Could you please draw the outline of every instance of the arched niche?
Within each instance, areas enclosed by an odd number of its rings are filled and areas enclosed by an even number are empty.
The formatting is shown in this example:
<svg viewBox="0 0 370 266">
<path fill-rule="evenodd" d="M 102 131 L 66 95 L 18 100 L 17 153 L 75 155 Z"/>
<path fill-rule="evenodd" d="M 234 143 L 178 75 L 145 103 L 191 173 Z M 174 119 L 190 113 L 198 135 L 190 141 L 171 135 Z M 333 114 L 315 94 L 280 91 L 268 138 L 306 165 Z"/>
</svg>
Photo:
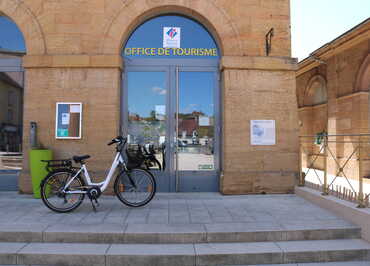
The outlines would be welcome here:
<svg viewBox="0 0 370 266">
<path fill-rule="evenodd" d="M 306 106 L 313 106 L 322 104 L 327 103 L 327 90 L 326 81 L 324 77 L 320 75 L 314 75 L 309 81 L 305 90 L 304 98 L 303 101 L 303 105 Z"/>
<path fill-rule="evenodd" d="M 361 65 L 356 80 L 355 91 L 369 91 L 370 89 L 370 54 L 368 54 Z"/>
</svg>

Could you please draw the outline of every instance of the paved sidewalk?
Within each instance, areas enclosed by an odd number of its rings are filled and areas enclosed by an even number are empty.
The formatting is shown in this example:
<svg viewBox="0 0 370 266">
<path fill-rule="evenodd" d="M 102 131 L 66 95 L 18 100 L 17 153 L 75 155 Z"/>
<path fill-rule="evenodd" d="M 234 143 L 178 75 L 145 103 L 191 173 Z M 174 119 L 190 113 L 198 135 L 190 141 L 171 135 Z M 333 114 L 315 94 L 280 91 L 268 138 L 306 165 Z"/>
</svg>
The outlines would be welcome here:
<svg viewBox="0 0 370 266">
<path fill-rule="evenodd" d="M 18 176 L 20 172 L 21 171 L 15 170 L 4 170 L 0 169 L 0 193 L 2 193 L 2 191 L 14 191 L 12 192 L 18 191 Z"/>
<path fill-rule="evenodd" d="M 47 226 L 58 224 L 77 224 L 96 225 L 117 224 L 121 225 L 130 224 L 140 225 L 157 224 L 202 224 L 213 225 L 214 231 L 219 227 L 235 229 L 238 224 L 248 225 L 249 228 L 263 229 L 265 227 L 271 229 L 292 229 L 319 228 L 323 226 L 327 228 L 341 226 L 351 226 L 351 224 L 327 211 L 316 206 L 295 195 L 259 195 L 225 196 L 218 193 L 157 193 L 152 201 L 146 206 L 139 208 L 131 208 L 124 205 L 116 198 L 112 196 L 102 196 L 99 200 L 100 205 L 97 212 L 93 212 L 90 201 L 86 198 L 83 204 L 73 212 L 64 214 L 56 213 L 45 207 L 40 199 L 35 199 L 30 195 L 21 195 L 14 192 L 0 192 L 0 227 L 7 224 L 35 224 Z"/>
</svg>

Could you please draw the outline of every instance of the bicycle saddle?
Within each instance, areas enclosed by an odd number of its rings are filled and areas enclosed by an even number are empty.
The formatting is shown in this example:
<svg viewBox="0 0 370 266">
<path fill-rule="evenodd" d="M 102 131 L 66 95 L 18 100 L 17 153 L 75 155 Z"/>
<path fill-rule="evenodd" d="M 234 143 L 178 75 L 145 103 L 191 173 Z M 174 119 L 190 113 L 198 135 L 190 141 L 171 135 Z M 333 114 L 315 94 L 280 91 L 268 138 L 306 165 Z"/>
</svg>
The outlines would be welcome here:
<svg viewBox="0 0 370 266">
<path fill-rule="evenodd" d="M 85 160 L 91 157 L 90 155 L 84 155 L 80 156 L 73 156 L 72 158 L 76 163 L 80 163 Z"/>
</svg>

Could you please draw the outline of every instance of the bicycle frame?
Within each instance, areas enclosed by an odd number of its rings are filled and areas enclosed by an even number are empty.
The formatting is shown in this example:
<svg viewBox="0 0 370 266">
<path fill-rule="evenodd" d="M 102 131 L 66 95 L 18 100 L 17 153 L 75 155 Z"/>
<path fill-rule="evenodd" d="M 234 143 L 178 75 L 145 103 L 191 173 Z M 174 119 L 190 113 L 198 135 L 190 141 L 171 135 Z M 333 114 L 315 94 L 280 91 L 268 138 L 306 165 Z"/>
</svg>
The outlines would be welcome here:
<svg viewBox="0 0 370 266">
<path fill-rule="evenodd" d="M 123 159 L 120 152 L 117 152 L 110 169 L 109 172 L 104 181 L 97 183 L 92 182 L 88 172 L 87 167 L 83 163 L 79 170 L 67 183 L 64 187 L 62 192 L 66 193 L 67 194 L 85 194 L 88 192 L 86 191 L 79 190 L 71 191 L 66 191 L 66 190 L 75 178 L 81 173 L 83 173 L 83 176 L 87 184 L 85 185 L 90 186 L 97 186 L 100 188 L 101 192 L 105 191 L 108 186 L 109 183 L 112 178 L 115 171 L 120 163 L 124 165 L 124 167 L 126 167 Z"/>
</svg>

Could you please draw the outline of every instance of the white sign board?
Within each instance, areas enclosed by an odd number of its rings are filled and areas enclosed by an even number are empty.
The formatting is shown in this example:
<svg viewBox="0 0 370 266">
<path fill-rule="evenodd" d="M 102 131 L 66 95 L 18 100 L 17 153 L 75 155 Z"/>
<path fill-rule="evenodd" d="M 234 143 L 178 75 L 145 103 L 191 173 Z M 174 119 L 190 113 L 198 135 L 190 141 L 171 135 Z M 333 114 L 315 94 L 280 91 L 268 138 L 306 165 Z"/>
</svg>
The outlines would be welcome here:
<svg viewBox="0 0 370 266">
<path fill-rule="evenodd" d="M 165 120 L 165 118 L 166 110 L 165 105 L 155 105 L 155 118 L 158 120 Z"/>
<path fill-rule="evenodd" d="M 181 36 L 181 28 L 179 27 L 163 27 L 163 48 L 180 48 Z"/>
<path fill-rule="evenodd" d="M 81 111 L 81 105 L 70 105 L 70 113 L 80 113 Z"/>
<path fill-rule="evenodd" d="M 276 135 L 275 120 L 251 120 L 250 125 L 251 146 L 252 145 L 275 145 L 276 143 Z"/>
</svg>

